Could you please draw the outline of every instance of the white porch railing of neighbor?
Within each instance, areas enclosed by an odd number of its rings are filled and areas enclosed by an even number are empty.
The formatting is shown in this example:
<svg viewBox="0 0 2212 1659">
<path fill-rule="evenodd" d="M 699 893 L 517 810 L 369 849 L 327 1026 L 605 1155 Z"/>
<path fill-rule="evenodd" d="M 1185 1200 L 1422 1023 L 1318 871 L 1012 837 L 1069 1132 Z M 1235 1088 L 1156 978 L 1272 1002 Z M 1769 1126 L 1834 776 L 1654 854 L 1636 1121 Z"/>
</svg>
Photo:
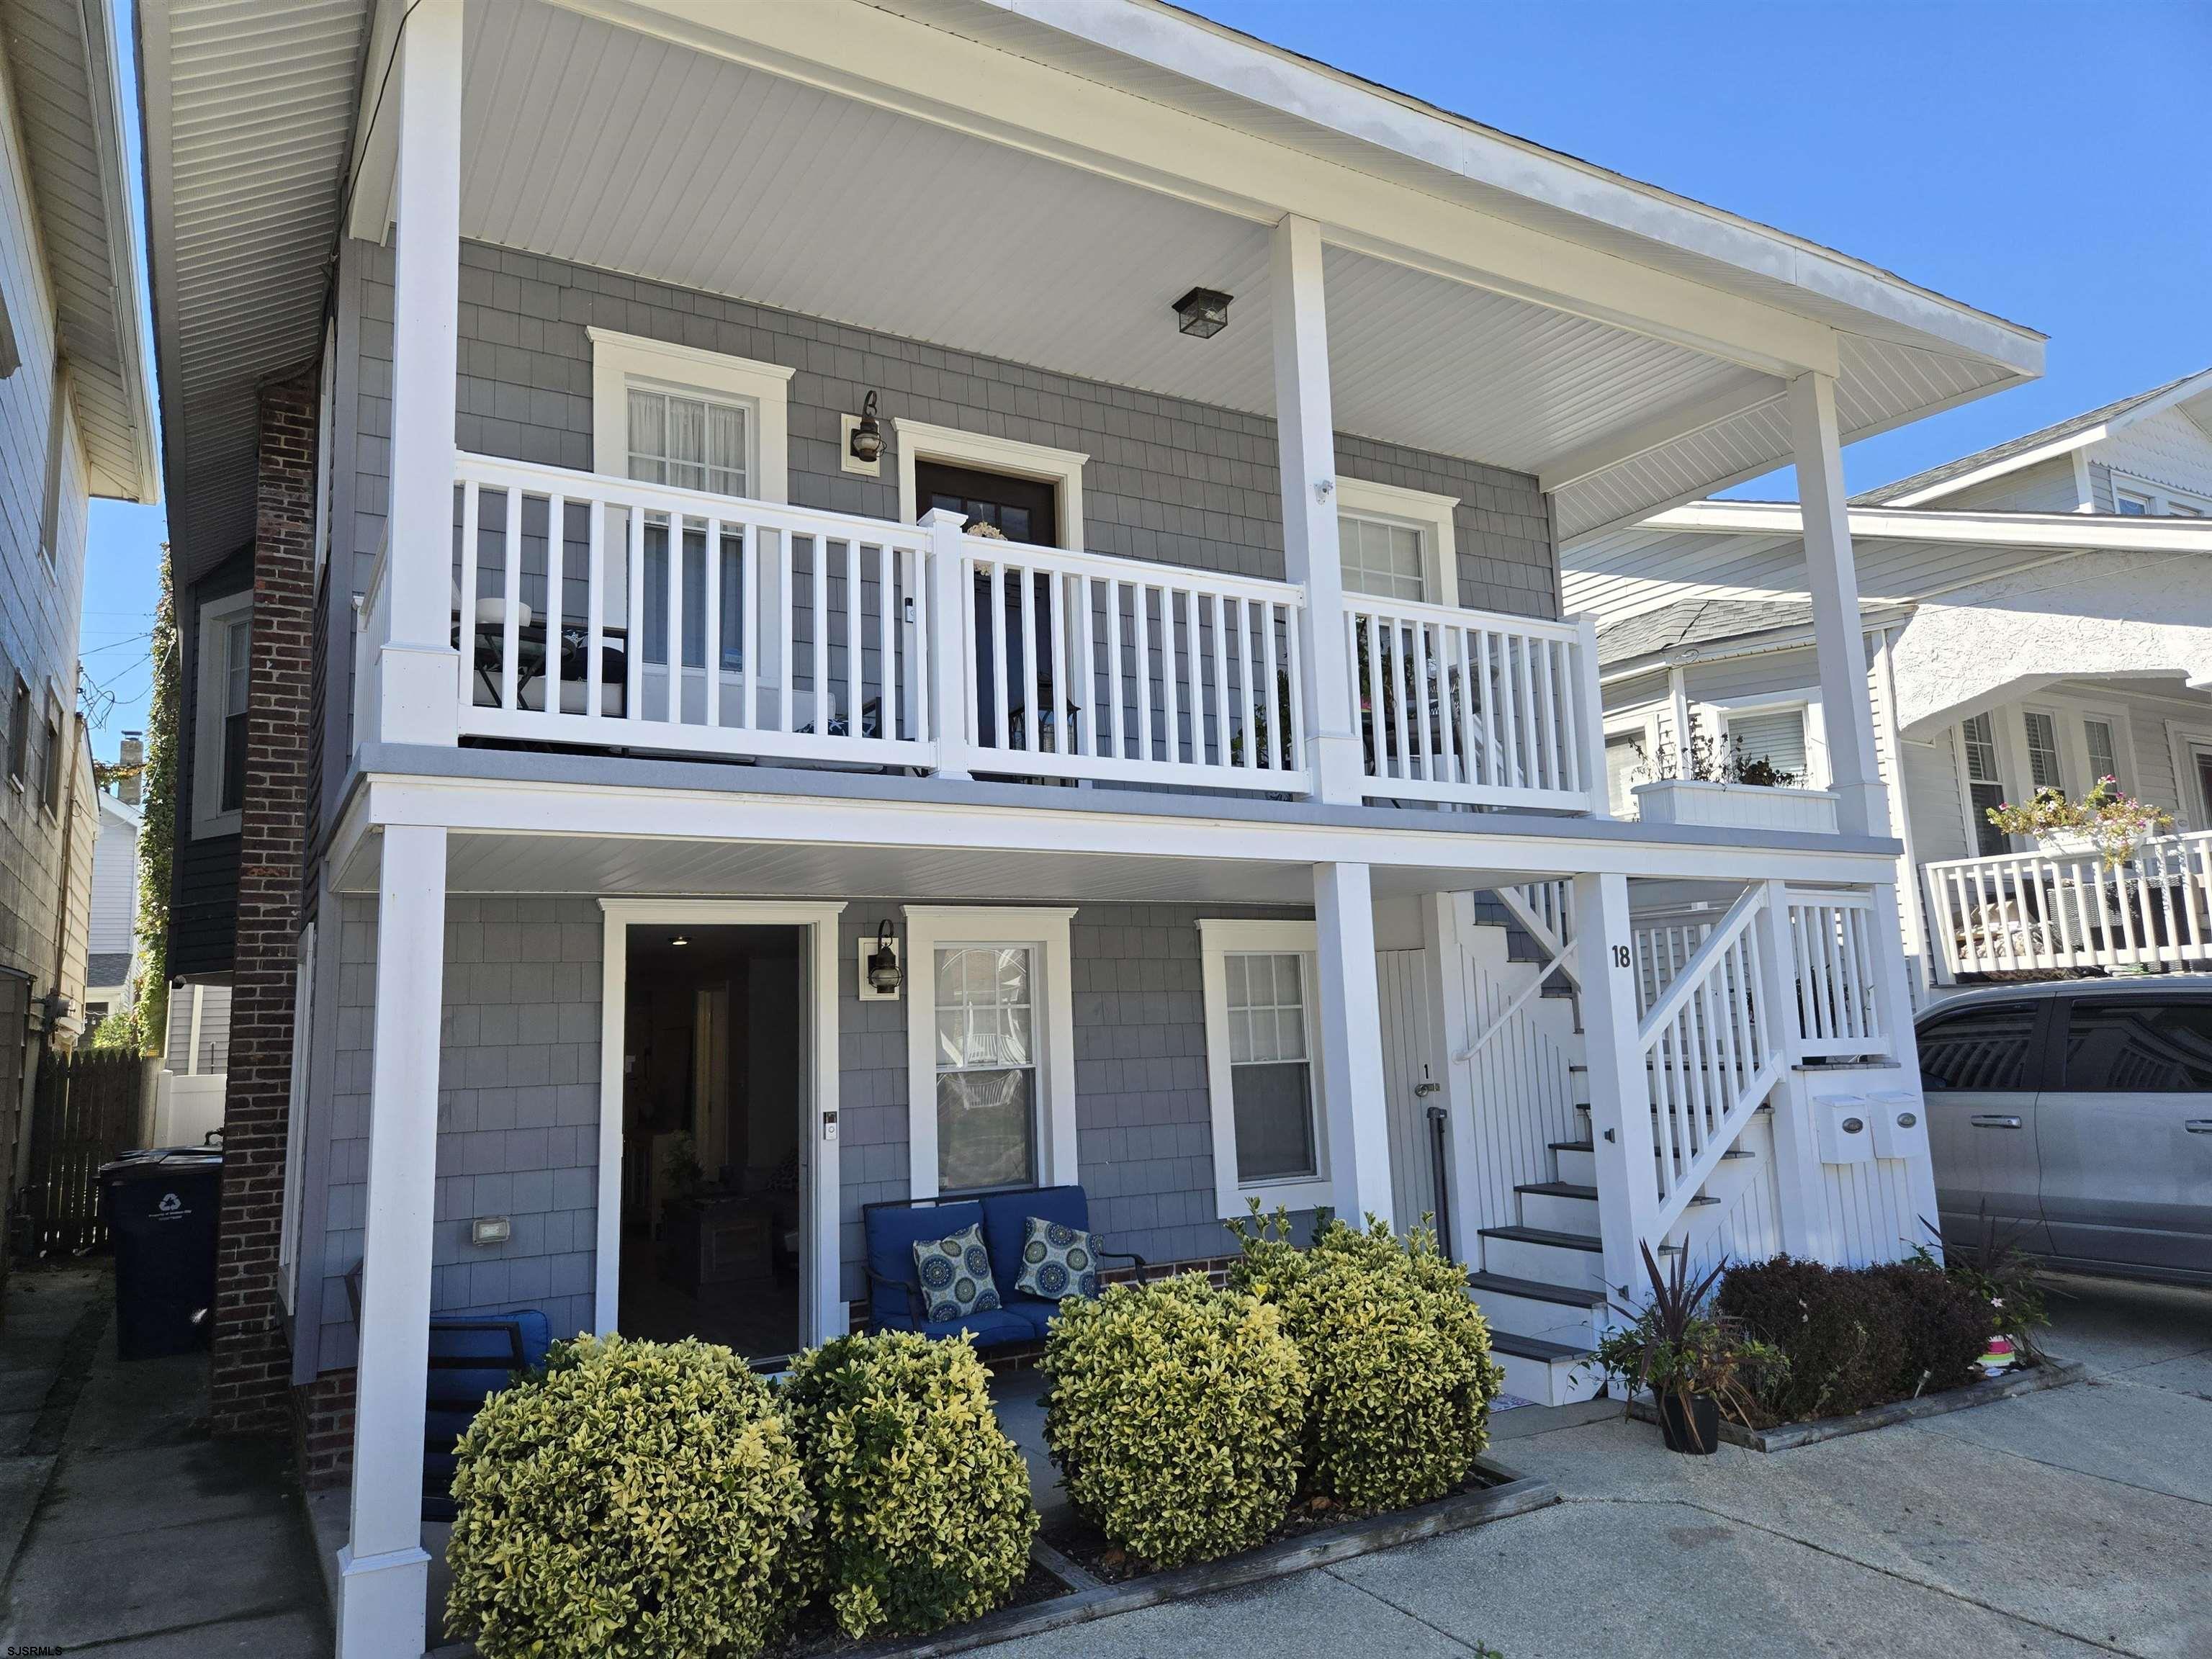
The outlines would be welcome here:
<svg viewBox="0 0 2212 1659">
<path fill-rule="evenodd" d="M 1762 883 L 1750 887 L 1723 916 L 1703 925 L 1703 935 L 1641 1015 L 1638 1031 L 1651 1108 L 1656 1206 L 1648 1235 L 1654 1242 L 1665 1238 L 1767 1096 L 1790 1059 L 1783 1022 L 1763 1017 L 1765 964 L 1756 924 L 1772 889 Z"/>
<path fill-rule="evenodd" d="M 928 706 L 929 532 L 884 522 L 465 454 L 458 459 L 453 641 L 463 654 L 460 732 L 480 736 L 874 765 L 934 765 L 937 727 Z"/>
<path fill-rule="evenodd" d="M 960 656 L 966 695 L 959 763 L 972 772 L 1310 793 L 1300 686 L 1304 591 L 1293 585 L 973 537 L 962 538 L 962 592 L 974 595 L 964 620 L 973 634 Z"/>
<path fill-rule="evenodd" d="M 2055 855 L 2038 852 L 1929 863 L 1925 867 L 1932 944 L 1949 975 L 2145 967 L 2212 967 L 2212 831 L 2146 839 L 2129 862 L 2114 868 L 2096 852 Z"/>
<path fill-rule="evenodd" d="M 1593 628 L 1586 623 L 1557 623 L 1347 593 L 1345 603 L 1352 716 L 1361 737 L 1369 798 L 1601 811 L 1602 745 Z"/>
</svg>

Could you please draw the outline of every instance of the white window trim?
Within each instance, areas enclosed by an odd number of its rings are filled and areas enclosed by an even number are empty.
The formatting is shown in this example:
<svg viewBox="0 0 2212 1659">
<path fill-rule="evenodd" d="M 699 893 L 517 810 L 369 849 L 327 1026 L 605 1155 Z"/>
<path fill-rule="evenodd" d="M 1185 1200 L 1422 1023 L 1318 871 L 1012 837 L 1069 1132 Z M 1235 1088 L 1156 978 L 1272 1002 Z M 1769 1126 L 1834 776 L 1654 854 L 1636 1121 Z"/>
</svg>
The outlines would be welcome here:
<svg viewBox="0 0 2212 1659">
<path fill-rule="evenodd" d="M 1054 484 L 1057 492 L 1058 545 L 1066 550 L 1083 550 L 1084 521 L 1083 471 L 1090 455 L 895 416 L 892 421 L 897 463 L 899 522 L 911 526 L 920 516 L 915 468 L 921 459 L 1024 477 Z"/>
<path fill-rule="evenodd" d="M 282 1189 L 277 1291 L 287 1313 L 296 1313 L 301 1248 L 301 1224 L 308 1073 L 313 1048 L 316 923 L 310 920 L 295 942 L 295 979 L 292 1037 L 288 1054 L 289 1094 L 284 1172 Z"/>
<path fill-rule="evenodd" d="M 598 1192 L 605 1195 L 622 1192 L 625 1032 L 628 988 L 628 928 L 645 925 L 796 927 L 805 930 L 801 1000 L 808 1010 L 802 1041 L 801 1224 L 799 1339 L 802 1346 L 816 1346 L 847 1331 L 849 1314 L 842 1293 L 841 1164 L 835 1126 L 840 1096 L 840 921 L 844 902 L 601 898 L 603 915 Z M 612 1200 L 597 1206 L 593 1329 L 603 1336 L 618 1330 L 623 1206 Z"/>
<path fill-rule="evenodd" d="M 1634 735 L 1641 745 L 1644 757 L 1642 766 L 1648 768 L 1655 763 L 1659 752 L 1663 704 L 1653 703 L 1632 711 L 1607 713 L 1603 719 L 1603 736 L 1607 740 L 1624 734 Z M 1632 777 L 1630 799 L 1617 810 L 1631 819 L 1637 816 L 1638 804 L 1633 791 L 1637 781 Z"/>
<path fill-rule="evenodd" d="M 2212 752 L 2212 726 L 2191 725 L 2181 721 L 2168 720 L 2164 723 L 2175 781 L 2177 828 L 2185 830 L 2212 830 L 2212 817 L 2197 780 L 2197 757 L 2200 753 Z"/>
<path fill-rule="evenodd" d="M 628 389 L 632 383 L 749 404 L 756 413 L 753 454 L 748 458 L 750 499 L 776 504 L 788 503 L 788 386 L 797 371 L 790 368 L 594 327 L 586 330 L 592 347 L 593 467 L 601 476 L 628 476 Z"/>
<path fill-rule="evenodd" d="M 1035 951 L 1034 1024 L 1041 1051 L 1036 1056 L 1037 1176 L 1040 1186 L 1073 1184 L 1079 1181 L 1070 929 L 1073 908 L 908 906 L 903 909 L 907 936 L 903 949 L 908 1006 L 909 1196 L 920 1200 L 939 1195 L 937 1099 L 935 956 L 939 947 L 1026 946 Z"/>
<path fill-rule="evenodd" d="M 1218 1217 L 1224 1220 L 1245 1218 L 1255 1198 L 1265 1212 L 1280 1206 L 1299 1211 L 1334 1202 L 1329 1169 L 1329 1136 L 1326 1107 L 1322 1023 L 1318 1016 L 1318 925 L 1311 921 L 1208 919 L 1199 921 L 1213 1162 Z M 1237 1171 L 1233 1085 L 1225 967 L 1226 955 L 1246 952 L 1299 953 L 1304 959 L 1304 986 L 1311 1075 L 1316 1170 L 1313 1177 L 1243 1182 Z"/>
<path fill-rule="evenodd" d="M 1723 738 L 1729 735 L 1731 722 L 1737 719 L 1795 711 L 1802 713 L 1807 757 L 1806 774 L 1799 787 L 1822 791 L 1831 787 L 1832 774 L 1820 697 L 1816 689 L 1807 688 L 1702 705 L 1706 718 L 1713 723 Z"/>
<path fill-rule="evenodd" d="M 2113 470 L 2109 473 L 2115 514 L 2118 514 L 2118 500 L 2123 492 L 2149 500 L 2156 514 L 2171 514 L 2177 502 L 2196 516 L 2212 516 L 2212 500 L 2191 491 L 2157 483 L 2141 477 Z"/>
<path fill-rule="evenodd" d="M 1456 607 L 1458 601 L 1455 517 L 1459 498 L 1341 476 L 1336 479 L 1337 511 L 1401 523 L 1421 532 L 1424 602 Z"/>
<path fill-rule="evenodd" d="M 194 838 L 239 834 L 241 829 L 242 809 L 216 810 L 221 799 L 222 741 L 220 699 L 210 696 L 210 674 L 220 629 L 241 611 L 250 612 L 254 594 L 250 588 L 201 606 L 195 668 L 195 705 L 191 828 Z"/>
<path fill-rule="evenodd" d="M 2002 799 L 2010 801 L 2015 794 L 2016 763 L 2007 736 L 2008 727 L 2015 723 L 2008 718 L 2010 711 L 2002 706 L 1983 709 L 1969 709 L 1960 712 L 1949 727 L 1968 857 L 1980 857 L 1980 821 L 1972 799 L 1973 780 L 1969 769 L 1964 725 L 1978 714 L 1986 714 L 1991 722 L 1992 739 Z"/>
<path fill-rule="evenodd" d="M 2018 776 L 2021 780 L 2023 797 L 2031 795 L 2036 787 L 2031 746 L 2027 738 L 2027 716 L 2033 713 L 2051 720 L 2059 776 L 2056 786 L 2070 797 L 2081 793 L 2079 756 L 2081 746 L 2078 739 L 2069 743 L 2067 712 L 2058 702 L 2045 697 L 2016 705 L 2006 711 L 2011 737 L 2018 744 Z"/>
<path fill-rule="evenodd" d="M 2131 779 L 2136 770 L 2131 723 L 2128 708 L 2120 703 L 2107 704 L 2092 699 L 2067 697 L 2059 701 L 2063 713 L 2060 726 L 2062 750 L 2081 791 L 2086 792 L 2100 776 L 2090 758 L 2085 723 L 2093 720 L 2106 723 L 2112 730 L 2114 770 L 2120 793 L 2131 793 Z"/>
</svg>

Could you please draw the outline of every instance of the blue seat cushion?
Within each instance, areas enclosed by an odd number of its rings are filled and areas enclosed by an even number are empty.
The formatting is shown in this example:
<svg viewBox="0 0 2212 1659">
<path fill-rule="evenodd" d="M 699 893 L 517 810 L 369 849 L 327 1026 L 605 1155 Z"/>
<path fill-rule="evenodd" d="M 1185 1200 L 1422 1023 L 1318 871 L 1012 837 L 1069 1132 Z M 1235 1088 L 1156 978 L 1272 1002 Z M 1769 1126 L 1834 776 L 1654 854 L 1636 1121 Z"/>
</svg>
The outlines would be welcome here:
<svg viewBox="0 0 2212 1659">
<path fill-rule="evenodd" d="M 920 1328 L 922 1334 L 933 1339 L 951 1338 L 964 1333 L 971 1335 L 979 1350 L 1033 1342 L 1042 1331 L 1027 1318 L 1013 1310 L 1002 1309 L 975 1313 L 958 1320 L 925 1322 Z"/>
<path fill-rule="evenodd" d="M 864 1214 L 872 1316 L 880 1328 L 916 1329 L 914 1304 L 903 1286 L 918 1287 L 913 1249 L 915 1243 L 945 1238 L 983 1220 L 982 1206 L 974 1200 L 871 1208 Z"/>
<path fill-rule="evenodd" d="M 1090 1227 L 1085 1189 L 1074 1184 L 985 1195 L 981 1200 L 985 1238 L 1002 1305 L 1009 1306 L 1024 1298 L 1015 1285 L 1020 1273 L 1028 1218 L 1034 1217 L 1088 1232 Z"/>
<path fill-rule="evenodd" d="M 1030 1328 L 1033 1337 L 1039 1341 L 1045 1338 L 1050 1322 L 1059 1310 L 1058 1303 L 1018 1295 L 1014 1299 L 1006 1304 L 1002 1310 L 1024 1320 Z"/>
</svg>

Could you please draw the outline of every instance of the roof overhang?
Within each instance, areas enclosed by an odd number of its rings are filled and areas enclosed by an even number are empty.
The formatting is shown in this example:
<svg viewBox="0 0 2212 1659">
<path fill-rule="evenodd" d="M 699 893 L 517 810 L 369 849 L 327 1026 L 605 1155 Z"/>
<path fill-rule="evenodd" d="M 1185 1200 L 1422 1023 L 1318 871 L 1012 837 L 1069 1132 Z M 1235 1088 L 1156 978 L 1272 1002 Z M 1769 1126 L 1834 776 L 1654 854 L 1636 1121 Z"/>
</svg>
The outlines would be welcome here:
<svg viewBox="0 0 2212 1659">
<path fill-rule="evenodd" d="M 160 500 L 155 396 L 139 270 L 140 241 L 122 116 L 125 99 L 111 6 L 81 0 L 9 0 L 0 7 L 14 91 L 64 360 L 94 495 L 150 502 Z"/>
<path fill-rule="evenodd" d="M 1833 375 L 1846 439 L 1882 430 L 2040 374 L 2043 337 L 1837 253 L 1525 143 L 1146 0 L 1072 6 L 1018 0 L 520 0 L 471 7 L 464 112 L 465 236 L 1140 390 L 1269 415 L 1267 228 L 1288 214 L 1317 220 L 1328 248 L 1331 368 L 1340 429 L 1533 472 L 1553 494 L 1560 534 L 1587 533 L 1768 471 L 1790 457 L 1785 385 L 1808 370 Z M 300 0 L 276 19 L 246 19 L 226 0 L 148 0 L 144 35 L 156 305 L 171 409 L 171 471 L 187 568 L 209 562 L 250 532 L 252 386 L 313 354 L 342 195 L 351 234 L 380 240 L 392 222 L 392 122 L 356 123 L 380 92 L 403 8 L 379 0 Z M 1236 293 L 1250 323 L 1200 347 L 1163 330 L 1153 286 L 1194 282 Z M 956 209 L 931 214 L 932 183 L 1015 191 L 1025 231 L 981 251 Z M 710 173 L 723 183 L 715 237 L 657 199 L 669 179 Z"/>
<path fill-rule="evenodd" d="M 1849 508 L 1849 526 L 1855 538 L 2008 546 L 2049 551 L 2212 552 L 2212 519 L 1976 511 L 1954 512 L 1893 507 Z M 1701 501 L 1655 515 L 1645 523 L 1655 534 L 1688 532 L 1743 536 L 1802 536 L 1801 510 L 1797 503 Z"/>
<path fill-rule="evenodd" d="M 1608 661 L 1602 659 L 1602 635 L 1601 632 L 1601 684 L 1607 686 L 1669 669 L 1687 667 L 1704 663 L 1735 660 L 1814 647 L 1816 641 L 1815 629 L 1810 623 L 1750 630 L 1743 634 L 1644 653 L 1636 656 Z M 1916 607 L 1907 605 L 1863 605 L 1861 614 L 1862 633 L 1869 635 L 1911 620 Z"/>
</svg>

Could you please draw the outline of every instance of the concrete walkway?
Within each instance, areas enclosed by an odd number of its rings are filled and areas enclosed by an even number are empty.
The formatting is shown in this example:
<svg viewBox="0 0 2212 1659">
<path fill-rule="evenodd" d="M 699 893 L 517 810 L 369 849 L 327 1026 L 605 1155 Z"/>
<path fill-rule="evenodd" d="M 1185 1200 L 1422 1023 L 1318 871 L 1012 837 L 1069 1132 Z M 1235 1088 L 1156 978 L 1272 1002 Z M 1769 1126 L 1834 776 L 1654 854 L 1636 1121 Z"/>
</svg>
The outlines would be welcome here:
<svg viewBox="0 0 2212 1659">
<path fill-rule="evenodd" d="M 1498 1419 L 1498 1456 L 1556 1483 L 1566 1501 L 1540 1513 L 1195 1602 L 1148 1610 L 990 1650 L 994 1655 L 1137 1659 L 1213 1651 L 1465 1656 L 1486 1644 L 1513 1659 L 1952 1654 L 2204 1656 L 2212 1653 L 2212 1293 L 2066 1279 L 2051 1346 L 2093 1373 L 2075 1386 L 1776 1455 L 1725 1448 L 1708 1460 L 1666 1454 L 1651 1427 L 1622 1422 L 1614 1406 L 1511 1412 Z"/>
<path fill-rule="evenodd" d="M 10 1279 L 7 1324 L 0 1332 L 0 1653 L 95 1650 L 106 1659 L 176 1659 L 252 1655 L 257 1659 L 325 1659 L 331 1650 L 327 1617 L 285 1443 L 216 1440 L 205 1430 L 207 1361 L 202 1354 L 121 1364 L 115 1358 L 111 1277 L 104 1264 L 18 1270 Z"/>
</svg>

